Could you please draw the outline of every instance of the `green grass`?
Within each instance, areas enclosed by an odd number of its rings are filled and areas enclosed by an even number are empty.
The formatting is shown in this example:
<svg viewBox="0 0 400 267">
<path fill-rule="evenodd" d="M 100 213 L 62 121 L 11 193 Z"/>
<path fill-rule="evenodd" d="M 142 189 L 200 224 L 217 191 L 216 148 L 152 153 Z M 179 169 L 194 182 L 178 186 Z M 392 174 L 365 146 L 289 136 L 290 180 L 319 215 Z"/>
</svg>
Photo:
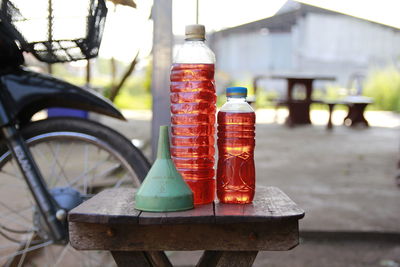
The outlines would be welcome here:
<svg viewBox="0 0 400 267">
<path fill-rule="evenodd" d="M 374 104 L 368 106 L 367 110 L 386 110 L 400 112 L 400 73 L 395 67 L 389 67 L 372 71 L 368 76 L 364 86 L 363 95 L 374 98 Z M 115 101 L 117 107 L 125 109 L 150 109 L 152 104 L 152 99 L 150 91 L 151 81 L 151 68 L 145 74 L 139 77 L 134 74 L 128 79 Z M 274 108 L 274 104 L 272 100 L 277 98 L 277 93 L 264 91 L 261 87 L 257 93 L 256 104 L 256 108 Z M 60 64 L 56 64 L 54 68 L 55 75 L 73 84 L 79 85 L 83 85 L 85 81 L 84 77 L 76 77 Z M 336 86 L 327 87 L 326 94 L 315 90 L 313 97 L 317 99 L 339 99 L 343 97 L 340 88 Z M 110 80 L 105 76 L 100 77 L 93 77 L 91 85 L 96 88 L 100 88 L 100 93 L 107 94 L 110 88 Z M 246 86 L 249 90 L 249 95 L 253 95 L 253 87 L 250 81 L 233 81 L 229 86 Z M 217 106 L 221 107 L 226 101 L 225 93 L 217 97 Z M 327 105 L 315 104 L 311 106 L 313 110 L 327 110 Z M 342 105 L 337 105 L 334 109 L 347 109 Z"/>
<path fill-rule="evenodd" d="M 376 70 L 371 73 L 368 78 L 365 85 L 364 91 L 364 95 L 366 96 L 373 97 L 375 106 L 377 109 L 386 110 L 400 112 L 400 72 L 393 67 L 389 67 L 381 70 Z"/>
<path fill-rule="evenodd" d="M 147 72 L 145 76 L 135 76 L 135 74 L 131 75 L 124 85 L 121 89 L 119 94 L 115 99 L 114 103 L 118 108 L 123 109 L 151 109 L 152 102 L 152 98 L 150 92 L 149 76 Z M 70 72 L 61 64 L 56 64 L 54 68 L 54 75 L 59 78 L 68 82 L 75 85 L 81 86 L 85 84 L 85 77 L 81 76 L 77 76 Z M 98 89 L 99 92 L 106 96 L 108 95 L 111 87 L 110 82 L 110 78 L 106 76 L 99 77 L 92 77 L 91 84 L 92 87 Z"/>
<path fill-rule="evenodd" d="M 123 91 L 117 96 L 115 100 L 115 104 L 118 108 L 123 109 L 151 109 L 152 105 L 152 98 L 150 94 L 140 94 L 134 95 L 130 94 L 127 92 Z"/>
<path fill-rule="evenodd" d="M 373 98 L 374 104 L 368 105 L 367 110 L 380 110 L 400 112 L 400 71 L 394 67 L 388 67 L 371 71 L 368 75 L 364 84 L 363 95 Z M 313 99 L 335 100 L 342 99 L 345 95 L 346 90 L 338 86 L 330 86 L 326 88 L 326 94 L 318 90 L 314 90 L 313 95 Z M 256 108 L 275 108 L 272 100 L 277 98 L 278 94 L 270 91 L 266 91 L 261 88 L 257 91 L 256 104 Z M 232 86 L 247 86 L 249 89 L 249 94 L 252 94 L 253 86 L 248 82 L 232 82 Z M 328 110 L 328 106 L 323 104 L 314 104 L 310 106 L 312 110 Z M 334 110 L 347 110 L 346 105 L 336 105 Z M 217 102 L 220 106 L 222 102 L 226 101 L 220 97 Z"/>
</svg>

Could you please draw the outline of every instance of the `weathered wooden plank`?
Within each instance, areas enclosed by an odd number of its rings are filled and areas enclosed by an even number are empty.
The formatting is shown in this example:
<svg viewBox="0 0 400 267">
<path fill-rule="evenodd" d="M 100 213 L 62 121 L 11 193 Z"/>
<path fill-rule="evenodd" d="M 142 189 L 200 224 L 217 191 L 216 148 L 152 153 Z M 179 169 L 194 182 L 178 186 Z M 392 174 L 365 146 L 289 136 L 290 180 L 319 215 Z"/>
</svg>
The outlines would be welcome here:
<svg viewBox="0 0 400 267">
<path fill-rule="evenodd" d="M 259 251 L 205 251 L 196 267 L 251 267 Z"/>
<path fill-rule="evenodd" d="M 160 213 L 148 212 L 142 212 L 139 217 L 139 224 L 145 224 L 143 225 L 154 224 L 182 224 L 195 223 L 193 224 L 202 223 L 211 223 L 215 222 L 214 209 L 213 203 L 202 205 L 196 205 L 194 209 L 185 211 L 173 212 Z"/>
<path fill-rule="evenodd" d="M 102 192 L 90 199 L 71 211 L 69 214 L 69 220 L 77 222 L 102 223 L 138 223 L 142 224 L 185 223 L 205 223 L 214 222 L 214 210 L 213 203 L 205 205 L 197 205 L 194 209 L 186 211 L 162 213 L 150 212 L 142 212 L 134 208 L 134 197 L 135 189 L 123 188 L 119 188 L 117 189 L 109 189 Z M 142 214 L 141 215 L 138 221 L 138 214 Z"/>
<path fill-rule="evenodd" d="M 138 223 L 141 224 L 162 224 L 166 221 L 166 217 L 167 218 L 165 213 L 153 212 L 143 212 L 143 210 L 138 218 Z"/>
<path fill-rule="evenodd" d="M 135 188 L 117 188 L 115 189 L 108 189 L 101 192 L 69 212 L 68 219 L 70 221 L 76 222 L 99 223 L 127 223 L 138 224 L 138 216 L 141 212 L 134 208 L 134 198 Z"/>
<path fill-rule="evenodd" d="M 300 219 L 304 216 L 304 211 L 297 207 L 297 205 L 279 189 L 275 187 L 258 187 L 256 195 L 253 203 L 244 205 L 228 204 L 216 203 L 214 208 L 213 204 L 195 206 L 195 209 L 179 212 L 160 213 L 146 212 L 141 212 L 134 209 L 134 195 L 135 189 L 131 189 L 123 188 L 106 190 L 97 195 L 71 211 L 68 220 L 78 222 L 101 223 L 164 224 L 207 223 L 215 222 L 220 223 L 251 222 L 259 222 L 271 220 L 279 220 L 283 218 Z"/>
<path fill-rule="evenodd" d="M 304 217 L 304 211 L 297 206 L 292 200 L 277 187 L 258 187 L 256 193 L 253 203 L 244 205 L 216 203 L 215 207 L 216 223 L 251 222 L 260 222 L 264 221 L 288 219 L 298 220 Z"/>
<path fill-rule="evenodd" d="M 145 252 L 139 251 L 112 251 L 111 253 L 118 267 L 130 267 L 134 266 L 143 267 L 151 267 L 153 266 L 149 259 L 147 257 Z"/>
<path fill-rule="evenodd" d="M 239 204 L 224 204 L 216 201 L 215 206 L 215 217 L 216 223 L 236 223 L 240 222 L 244 219 L 244 209 L 245 205 Z"/>
<path fill-rule="evenodd" d="M 69 222 L 70 240 L 71 244 L 74 248 L 82 250 L 134 250 L 138 251 L 161 250 L 228 250 L 243 251 L 266 250 L 286 250 L 298 245 L 298 222 L 295 220 L 283 220 L 281 221 L 272 221 L 260 223 L 200 224 L 176 224 L 152 225 L 114 224 L 112 229 L 108 226 L 104 224 L 97 224 L 73 222 Z"/>
<path fill-rule="evenodd" d="M 268 216 L 269 216 L 275 219 L 289 218 L 296 219 L 300 219 L 304 217 L 304 211 L 297 206 L 292 200 L 277 187 L 260 187 L 256 195 L 255 200 L 252 205 L 246 205 L 244 209 L 244 216 L 249 216 L 253 219 L 258 218 L 263 219 L 268 211 Z"/>
</svg>

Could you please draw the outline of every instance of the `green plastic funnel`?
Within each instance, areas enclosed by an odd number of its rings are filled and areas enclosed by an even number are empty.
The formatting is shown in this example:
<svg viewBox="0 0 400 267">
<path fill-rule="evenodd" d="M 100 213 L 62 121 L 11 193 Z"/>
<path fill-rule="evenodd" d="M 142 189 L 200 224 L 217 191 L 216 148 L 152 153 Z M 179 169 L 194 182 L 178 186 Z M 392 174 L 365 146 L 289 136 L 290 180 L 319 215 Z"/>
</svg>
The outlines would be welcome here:
<svg viewBox="0 0 400 267">
<path fill-rule="evenodd" d="M 135 208 L 144 211 L 158 212 L 177 211 L 185 210 L 193 208 L 193 193 L 176 169 L 174 164 L 171 158 L 169 141 L 168 126 L 160 126 L 158 146 L 157 158 L 147 175 L 141 186 L 137 192 L 135 198 Z"/>
</svg>

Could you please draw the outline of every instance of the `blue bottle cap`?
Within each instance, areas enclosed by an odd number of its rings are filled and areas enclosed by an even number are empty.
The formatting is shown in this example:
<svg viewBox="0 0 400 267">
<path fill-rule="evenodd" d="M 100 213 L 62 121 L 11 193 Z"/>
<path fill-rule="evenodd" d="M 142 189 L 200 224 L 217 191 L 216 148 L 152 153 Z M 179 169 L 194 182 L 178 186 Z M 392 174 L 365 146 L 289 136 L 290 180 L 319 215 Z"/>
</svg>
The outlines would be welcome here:
<svg viewBox="0 0 400 267">
<path fill-rule="evenodd" d="M 247 95 L 247 88 L 245 87 L 229 87 L 227 88 L 226 89 L 226 96 L 229 97 L 238 97 L 238 98 L 242 97 L 246 97 Z"/>
</svg>

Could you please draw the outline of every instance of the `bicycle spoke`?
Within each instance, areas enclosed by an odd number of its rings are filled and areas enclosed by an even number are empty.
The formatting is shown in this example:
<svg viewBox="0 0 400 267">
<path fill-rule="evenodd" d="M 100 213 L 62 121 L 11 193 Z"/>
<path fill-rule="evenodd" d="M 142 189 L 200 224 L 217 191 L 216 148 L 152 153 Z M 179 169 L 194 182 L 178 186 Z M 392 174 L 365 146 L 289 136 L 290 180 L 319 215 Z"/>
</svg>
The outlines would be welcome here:
<svg viewBox="0 0 400 267">
<path fill-rule="evenodd" d="M 39 249 L 50 245 L 53 244 L 53 241 L 51 240 L 44 242 L 34 246 L 32 246 L 26 249 L 18 251 L 9 255 L 4 256 L 0 257 L 0 260 L 3 260 L 7 258 L 12 258 L 23 254 L 26 253 L 33 251 L 37 249 Z"/>
<path fill-rule="evenodd" d="M 59 255 L 59 256 L 54 265 L 54 266 L 58 266 L 61 262 L 62 260 L 65 256 L 65 255 L 70 248 L 70 244 L 68 243 L 62 250 L 60 254 Z"/>
<path fill-rule="evenodd" d="M 6 239 L 12 242 L 16 243 L 20 243 L 20 240 L 18 240 L 14 238 L 13 238 L 6 234 L 2 231 L 0 231 L 0 235 Z"/>
<path fill-rule="evenodd" d="M 128 179 L 128 175 L 127 173 L 112 187 L 116 188 L 120 187 L 123 182 L 128 180 L 127 177 Z"/>
<path fill-rule="evenodd" d="M 64 157 L 64 161 L 63 159 L 64 164 L 61 166 L 65 167 L 65 165 L 68 161 L 70 157 L 71 153 L 73 147 L 75 147 L 75 143 L 70 142 L 67 147 L 67 149 L 66 153 L 63 153 Z"/>
<path fill-rule="evenodd" d="M 25 259 L 27 252 L 27 250 L 30 246 L 32 240 L 34 236 L 34 234 L 32 234 L 28 240 L 28 241 L 25 246 L 24 251 L 25 251 L 22 255 L 19 261 L 18 266 L 18 267 L 22 267 L 22 265 Z"/>
<path fill-rule="evenodd" d="M 55 257 L 53 251 L 52 252 L 51 247 L 48 247 L 44 249 L 45 259 L 46 257 L 46 263 L 55 262 Z M 49 253 L 51 258 L 50 260 L 49 258 Z M 49 266 L 51 265 L 46 265 Z"/>
<path fill-rule="evenodd" d="M 58 175 L 56 175 L 56 165 L 57 167 L 55 160 L 56 160 L 55 157 L 50 157 L 51 159 L 51 163 L 49 165 L 50 172 L 48 180 L 49 181 L 48 184 L 50 187 L 52 186 L 51 181 L 52 181 L 58 177 Z M 46 163 L 49 160 L 44 154 L 40 146 L 36 146 L 35 148 L 35 152 L 38 151 L 42 154 L 42 156 L 45 160 Z"/>
<path fill-rule="evenodd" d="M 74 249 L 69 250 L 74 253 L 73 254 L 78 256 L 81 260 L 86 260 L 88 258 L 92 260 L 97 264 L 102 264 L 102 261 L 101 261 L 95 257 L 86 252 L 82 251 L 78 251 Z M 83 255 L 86 254 L 88 255 Z"/>
<path fill-rule="evenodd" d="M 103 164 L 107 162 L 107 160 L 102 160 L 104 161 L 99 162 L 94 166 L 92 166 L 89 170 L 85 171 L 81 174 L 72 180 L 68 185 L 69 186 L 73 186 L 77 184 L 78 182 L 79 184 L 80 179 L 81 179 L 87 175 L 89 173 L 97 168 Z"/>
<path fill-rule="evenodd" d="M 13 213 L 15 213 L 15 211 L 13 210 L 11 211 L 6 212 L 8 213 L 2 214 L 0 215 L 0 219 L 1 219 L 8 216 Z M 30 209 L 32 209 L 32 205 L 30 204 L 29 206 L 22 208 L 19 209 L 18 212 L 24 212 Z M 1 224 L 0 226 L 1 228 Z"/>
<path fill-rule="evenodd" d="M 88 157 L 89 159 L 88 152 L 88 147 L 86 144 L 84 147 L 84 171 L 87 172 L 88 166 Z M 87 189 L 87 175 L 84 175 L 83 180 L 83 192 L 86 196 L 87 192 L 88 194 Z"/>
<path fill-rule="evenodd" d="M 21 179 L 21 180 L 18 181 L 22 181 L 22 178 L 23 178 L 20 173 L 20 171 L 16 171 L 15 169 L 13 170 L 17 172 L 13 173 L 11 173 L 7 171 L 3 170 L 0 172 L 3 173 L 11 178 L 16 179 L 14 178 Z"/>
<path fill-rule="evenodd" d="M 43 160 L 45 162 L 49 162 L 51 159 L 51 163 L 49 164 L 49 168 L 51 168 L 50 175 L 49 177 L 53 177 L 51 176 L 54 175 L 52 167 L 53 168 L 55 165 L 55 158 L 53 157 L 48 157 L 47 158 L 46 153 L 44 153 L 41 147 L 42 146 L 36 146 L 32 148 L 31 147 L 31 152 L 33 156 L 36 160 L 36 163 L 39 164 L 40 160 L 37 156 L 37 154 L 39 154 Z"/>
<path fill-rule="evenodd" d="M 6 245 L 0 246 L 0 250 L 8 249 L 13 248 L 18 249 L 20 246 L 20 242 L 15 242 L 17 243 L 10 243 Z"/>
<path fill-rule="evenodd" d="M 25 224 L 21 222 L 20 222 L 18 218 L 14 218 L 4 217 L 2 218 L 0 218 L 11 223 L 17 224 L 23 227 L 25 227 L 29 229 L 30 227 L 31 229 L 31 225 L 29 224 Z"/>
<path fill-rule="evenodd" d="M 92 178 L 92 180 L 98 178 L 102 178 L 114 176 L 113 174 L 114 174 L 120 169 L 121 165 L 122 164 L 116 163 L 109 168 L 105 170 L 100 173 L 95 177 Z"/>
<path fill-rule="evenodd" d="M 1 183 L 0 186 L 1 187 L 17 188 L 26 188 L 26 185 L 22 184 L 17 184 L 5 183 Z"/>
<path fill-rule="evenodd" d="M 5 204 L 1 201 L 0 200 L 0 205 L 4 207 L 10 211 L 13 212 L 11 213 L 17 215 L 21 218 L 28 222 L 31 220 L 27 218 L 20 214 L 20 212 L 15 210 L 11 208 L 7 205 Z"/>
<path fill-rule="evenodd" d="M 66 165 L 67 164 L 71 154 L 72 148 L 73 148 L 75 144 L 71 142 L 72 143 L 67 146 L 67 150 L 64 152 L 63 153 L 64 157 L 62 167 L 64 170 Z M 49 185 L 51 187 L 57 186 L 56 185 L 58 181 L 57 177 L 58 178 L 61 176 L 59 175 L 55 175 L 54 178 L 51 178 L 51 182 L 50 180 Z M 52 171 L 54 170 L 55 171 L 56 164 L 54 164 Z M 53 175 L 52 175 L 49 177 L 53 177 Z M 54 159 L 55 161 L 55 156 Z"/>
<path fill-rule="evenodd" d="M 122 163 L 115 162 L 110 168 L 104 171 L 100 174 L 100 177 L 113 176 L 117 176 L 119 172 L 120 173 L 127 173 L 123 168 L 121 164 Z"/>
<path fill-rule="evenodd" d="M 61 178 L 62 177 L 64 177 L 65 180 L 68 185 L 70 183 L 68 178 L 66 174 L 66 172 L 63 167 L 60 163 L 57 156 L 54 151 L 51 145 L 51 143 L 47 143 L 48 147 L 49 147 L 52 154 L 55 160 L 56 164 L 60 169 L 60 172 L 58 174 L 58 178 L 56 184 L 58 183 Z M 62 174 L 62 176 L 61 175 L 59 174 Z"/>
<path fill-rule="evenodd" d="M 0 227 L 1 229 L 6 231 L 9 232 L 16 234 L 25 234 L 30 233 L 34 231 L 33 229 L 27 230 L 19 230 L 10 228 L 6 226 L 0 224 Z"/>
<path fill-rule="evenodd" d="M 87 182 L 90 182 L 92 190 L 96 188 L 101 188 L 112 187 L 121 179 L 116 178 L 108 177 L 113 171 L 119 168 L 119 164 L 115 164 L 115 165 L 108 169 L 97 175 L 92 174 L 94 175 L 89 179 L 87 179 Z M 102 178 L 107 178 L 100 181 L 94 181 Z"/>
<path fill-rule="evenodd" d="M 22 174 L 17 166 L 17 165 L 14 159 L 11 160 L 11 165 L 14 171 L 15 174 L 16 175 L 12 176 L 22 180 L 23 179 Z"/>
<path fill-rule="evenodd" d="M 55 187 L 61 177 L 57 172 L 57 168 L 59 165 L 57 164 L 57 160 L 58 156 L 54 156 L 55 155 L 51 152 L 54 155 L 50 157 L 52 161 L 49 165 L 49 172 L 48 176 L 47 183 L 49 187 Z M 61 166 L 65 167 L 65 165 L 68 161 L 72 148 L 74 145 L 74 143 L 72 143 L 66 147 L 68 147 L 65 154 L 64 152 L 63 155 L 67 155 L 64 158 L 63 164 Z M 34 150 L 39 152 L 42 157 L 45 161 L 43 162 L 47 162 L 50 160 L 43 154 L 45 154 L 39 144 L 38 146 L 35 146 Z M 47 144 L 48 149 L 51 151 L 51 148 L 49 144 Z M 57 154 L 58 155 L 58 151 Z"/>
</svg>

